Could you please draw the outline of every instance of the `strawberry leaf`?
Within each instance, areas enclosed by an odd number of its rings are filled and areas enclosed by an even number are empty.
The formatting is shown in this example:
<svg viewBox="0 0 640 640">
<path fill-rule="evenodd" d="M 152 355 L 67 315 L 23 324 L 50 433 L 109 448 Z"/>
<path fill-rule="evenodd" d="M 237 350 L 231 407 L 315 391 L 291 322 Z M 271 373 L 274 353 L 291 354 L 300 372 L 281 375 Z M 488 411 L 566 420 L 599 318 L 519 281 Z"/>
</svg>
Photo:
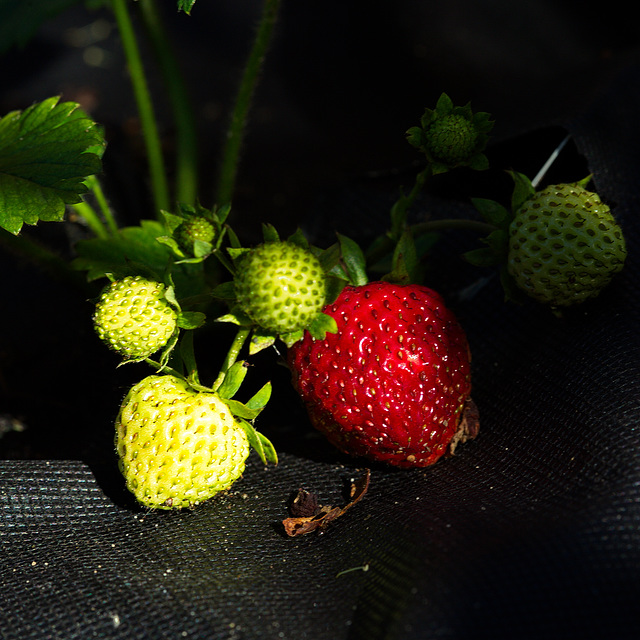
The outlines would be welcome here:
<svg viewBox="0 0 640 640">
<path fill-rule="evenodd" d="M 63 219 L 66 204 L 80 203 L 82 194 L 88 191 L 84 181 L 87 177 L 101 172 L 102 166 L 100 156 L 106 144 L 100 129 L 79 107 L 77 103 L 67 102 L 59 103 L 59 97 L 53 97 L 21 111 L 14 111 L 0 119 L 0 226 L 17 236 L 24 224 L 35 225 L 39 221 L 59 221 Z"/>
<path fill-rule="evenodd" d="M 340 245 L 342 258 L 350 283 L 355 286 L 360 286 L 368 283 L 368 277 L 366 271 L 366 260 L 363 251 L 357 243 L 349 238 L 341 234 L 337 234 Z"/>
<path fill-rule="evenodd" d="M 271 396 L 272 386 L 270 382 L 268 382 L 245 403 L 248 408 L 254 411 L 261 412 L 267 404 Z"/>
<path fill-rule="evenodd" d="M 269 461 L 275 464 L 279 463 L 276 451 L 272 443 L 262 434 L 255 430 L 252 424 L 243 419 L 238 420 L 246 433 L 251 446 L 259 456 L 265 466 Z"/>
<path fill-rule="evenodd" d="M 514 181 L 514 190 L 513 190 L 511 206 L 514 213 L 528 200 L 535 194 L 535 190 L 530 179 L 524 174 L 513 171 L 508 171 Z"/>
<path fill-rule="evenodd" d="M 252 420 L 256 418 L 260 412 L 259 410 L 255 410 L 248 407 L 243 403 L 236 400 L 229 399 L 225 399 L 225 402 L 234 416 L 248 420 Z"/>
<path fill-rule="evenodd" d="M 222 382 L 217 390 L 218 395 L 223 399 L 227 400 L 233 397 L 238 391 L 245 378 L 247 371 L 247 365 L 245 361 L 237 361 L 228 369 Z"/>
<path fill-rule="evenodd" d="M 201 312 L 191 311 L 180 312 L 177 323 L 180 328 L 188 330 L 193 330 L 203 326 L 206 320 L 205 314 Z"/>
<path fill-rule="evenodd" d="M 511 216 L 510 212 L 501 204 L 493 200 L 481 198 L 472 198 L 472 203 L 487 223 L 500 227 L 508 226 Z"/>
<path fill-rule="evenodd" d="M 326 314 L 321 312 L 314 318 L 308 328 L 309 332 L 313 338 L 321 340 L 325 339 L 327 333 L 337 333 L 338 329 L 337 324 L 334 318 Z"/>
<path fill-rule="evenodd" d="M 276 229 L 273 225 L 267 223 L 263 223 L 262 227 L 264 242 L 279 242 L 280 238 L 278 233 Z"/>
<path fill-rule="evenodd" d="M 259 327 L 256 327 L 252 335 L 249 345 L 249 354 L 254 355 L 262 350 L 272 346 L 276 342 L 277 336 L 273 333 Z"/>
<path fill-rule="evenodd" d="M 188 15 L 190 15 L 191 10 L 196 0 L 178 0 L 177 3 L 178 11 L 184 11 Z"/>
</svg>

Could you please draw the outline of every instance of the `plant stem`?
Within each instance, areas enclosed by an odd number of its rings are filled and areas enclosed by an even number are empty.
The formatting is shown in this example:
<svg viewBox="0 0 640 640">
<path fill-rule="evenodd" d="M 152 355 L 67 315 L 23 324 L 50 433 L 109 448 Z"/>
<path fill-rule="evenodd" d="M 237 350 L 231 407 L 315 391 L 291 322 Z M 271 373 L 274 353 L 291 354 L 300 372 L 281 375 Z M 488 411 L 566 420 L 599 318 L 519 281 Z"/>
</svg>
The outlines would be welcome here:
<svg viewBox="0 0 640 640">
<path fill-rule="evenodd" d="M 219 373 L 217 378 L 212 387 L 214 391 L 218 389 L 222 383 L 227 372 L 230 368 L 237 360 L 243 346 L 250 333 L 251 329 L 250 327 L 240 327 L 238 330 Z"/>
<path fill-rule="evenodd" d="M 465 219 L 442 219 L 440 220 L 432 220 L 416 224 L 409 227 L 414 238 L 420 236 L 430 233 L 451 230 L 463 230 L 472 231 L 482 234 L 489 234 L 499 228 L 487 222 Z M 397 241 L 391 235 L 387 235 L 378 242 L 373 249 L 367 252 L 367 261 L 370 265 L 375 263 L 393 250 Z"/>
<path fill-rule="evenodd" d="M 158 218 L 162 209 L 169 209 L 169 192 L 158 130 L 151 98 L 143 68 L 141 57 L 132 22 L 127 7 L 128 0 L 111 0 L 111 4 L 122 40 L 123 48 L 127 61 L 142 128 L 148 158 L 155 211 Z"/>
<path fill-rule="evenodd" d="M 432 174 L 431 166 L 429 163 L 422 171 L 417 174 L 414 184 L 408 195 L 402 194 L 393 206 L 391 210 L 391 230 L 390 235 L 393 240 L 398 241 L 404 230 L 406 225 L 408 211 L 415 201 L 422 190 L 427 180 Z"/>
<path fill-rule="evenodd" d="M 82 217 L 89 227 L 98 238 L 105 239 L 109 238 L 109 233 L 106 227 L 93 208 L 84 199 L 82 202 L 71 205 L 77 214 Z"/>
<path fill-rule="evenodd" d="M 94 196 L 106 223 L 109 229 L 113 235 L 117 234 L 119 230 L 101 186 L 97 176 L 94 175 L 89 177 L 86 181 Z"/>
<path fill-rule="evenodd" d="M 175 120 L 177 141 L 176 152 L 176 200 L 183 203 L 194 204 L 197 198 L 198 186 L 198 173 L 197 169 L 198 157 L 197 135 L 194 116 L 186 85 L 175 55 L 169 44 L 166 31 L 154 0 L 138 0 L 143 22 L 159 63 L 165 81 Z"/>
<path fill-rule="evenodd" d="M 233 111 L 222 158 L 216 201 L 218 205 L 225 205 L 231 202 L 237 175 L 239 158 L 243 135 L 249 110 L 259 74 L 262 67 L 278 12 L 280 0 L 265 0 L 257 32 L 246 64 Z"/>
</svg>

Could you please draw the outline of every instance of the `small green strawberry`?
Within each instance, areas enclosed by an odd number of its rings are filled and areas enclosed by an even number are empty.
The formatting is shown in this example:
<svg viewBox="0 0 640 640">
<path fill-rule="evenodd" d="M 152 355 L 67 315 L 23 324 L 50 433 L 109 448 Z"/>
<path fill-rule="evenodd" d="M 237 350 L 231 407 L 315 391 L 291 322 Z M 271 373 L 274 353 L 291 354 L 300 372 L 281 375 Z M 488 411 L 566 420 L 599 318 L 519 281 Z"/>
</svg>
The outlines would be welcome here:
<svg viewBox="0 0 640 640">
<path fill-rule="evenodd" d="M 239 263 L 234 282 L 237 301 L 241 309 L 260 327 L 278 334 L 289 334 L 306 328 L 321 311 L 325 301 L 325 276 L 321 264 L 312 252 L 289 241 L 264 242 L 246 253 Z"/>
<path fill-rule="evenodd" d="M 440 173 L 459 166 L 467 166 L 479 170 L 488 168 L 488 161 L 483 152 L 493 125 L 488 113 L 482 112 L 473 113 L 469 104 L 462 106 L 455 106 L 447 94 L 441 94 L 435 109 L 426 109 L 421 119 L 421 127 L 411 127 L 407 132 L 407 138 L 410 144 L 424 152 L 429 160 L 433 174 Z"/>
<path fill-rule="evenodd" d="M 100 338 L 116 351 L 130 359 L 142 359 L 148 357 L 166 345 L 177 327 L 178 313 L 165 297 L 166 291 L 165 285 L 139 276 L 129 276 L 112 283 L 104 290 L 96 306 L 94 317 L 94 326 Z"/>
<path fill-rule="evenodd" d="M 230 487 L 243 473 L 250 448 L 247 434 L 228 406 L 216 392 L 196 392 L 183 380 L 171 375 L 150 375 L 134 386 L 125 398 L 116 421 L 116 449 L 119 456 L 119 464 L 128 488 L 140 503 L 150 508 L 173 509 L 193 506 Z"/>
<path fill-rule="evenodd" d="M 178 241 L 182 248 L 190 252 L 193 250 L 194 243 L 198 241 L 208 243 L 212 243 L 215 238 L 216 230 L 213 224 L 203 217 L 192 217 L 187 219 L 178 227 L 177 232 Z"/>
<path fill-rule="evenodd" d="M 567 307 L 597 296 L 601 291 L 623 267 L 626 256 L 626 247 L 623 233 L 607 205 L 603 203 L 597 194 L 587 190 L 579 184 L 556 184 L 537 192 L 516 210 L 509 228 L 508 271 L 520 289 L 536 300 L 554 307 Z"/>
</svg>

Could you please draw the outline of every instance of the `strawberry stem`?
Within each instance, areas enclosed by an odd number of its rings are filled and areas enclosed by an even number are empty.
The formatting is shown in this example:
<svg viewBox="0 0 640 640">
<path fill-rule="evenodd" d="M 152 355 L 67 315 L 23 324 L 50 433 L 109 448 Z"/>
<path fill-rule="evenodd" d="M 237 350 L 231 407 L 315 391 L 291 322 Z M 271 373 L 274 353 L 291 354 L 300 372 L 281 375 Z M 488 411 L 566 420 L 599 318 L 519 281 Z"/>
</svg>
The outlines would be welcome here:
<svg viewBox="0 0 640 640">
<path fill-rule="evenodd" d="M 230 369 L 237 360 L 241 350 L 251 332 L 251 327 L 241 326 L 238 330 L 224 361 L 217 378 L 212 387 L 214 391 L 218 390 L 224 379 L 228 370 Z"/>
</svg>

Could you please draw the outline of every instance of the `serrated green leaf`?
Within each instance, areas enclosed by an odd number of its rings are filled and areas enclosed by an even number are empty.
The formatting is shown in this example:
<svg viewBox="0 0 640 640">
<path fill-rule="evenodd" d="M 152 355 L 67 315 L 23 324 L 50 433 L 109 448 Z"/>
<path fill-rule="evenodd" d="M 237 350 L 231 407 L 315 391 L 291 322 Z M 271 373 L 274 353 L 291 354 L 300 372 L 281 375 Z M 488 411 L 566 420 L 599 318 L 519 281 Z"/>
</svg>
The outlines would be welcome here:
<svg viewBox="0 0 640 640">
<path fill-rule="evenodd" d="M 341 250 L 342 260 L 345 266 L 350 283 L 355 286 L 360 286 L 368 283 L 368 277 L 366 271 L 366 260 L 363 252 L 360 246 L 353 240 L 341 234 L 337 234 Z"/>
<path fill-rule="evenodd" d="M 308 327 L 309 332 L 314 339 L 323 340 L 325 339 L 327 333 L 337 333 L 338 329 L 336 321 L 333 317 L 321 312 L 317 314 Z"/>
<path fill-rule="evenodd" d="M 177 322 L 178 326 L 179 327 L 186 330 L 193 330 L 203 326 L 206 320 L 206 316 L 204 313 L 195 311 L 186 311 L 179 314 Z"/>
<path fill-rule="evenodd" d="M 81 202 L 81 194 L 86 193 L 88 189 L 84 181 L 88 176 L 101 172 L 102 164 L 99 155 L 89 151 L 104 147 L 105 143 L 101 130 L 79 107 L 77 103 L 67 102 L 59 103 L 59 97 L 52 97 L 21 111 L 14 111 L 0 119 L 0 226 L 17 236 L 24 223 L 32 225 L 40 221 L 58 221 L 63 219 L 66 204 L 75 204 Z"/>
<path fill-rule="evenodd" d="M 247 363 L 244 361 L 237 361 L 228 369 L 222 382 L 217 390 L 218 395 L 225 400 L 231 399 L 238 391 L 247 374 Z"/>
<path fill-rule="evenodd" d="M 249 409 L 259 412 L 266 406 L 270 399 L 272 391 L 272 386 L 270 382 L 268 382 L 245 403 Z"/>
<path fill-rule="evenodd" d="M 77 258 L 73 262 L 73 268 L 87 272 L 87 279 L 90 281 L 111 275 L 115 280 L 130 275 L 140 275 L 160 281 L 164 281 L 164 275 L 173 261 L 172 249 L 156 240 L 165 234 L 164 226 L 156 221 L 142 220 L 139 226 L 121 228 L 116 235 L 108 239 L 95 238 L 79 241 L 76 245 Z M 181 299 L 202 293 L 204 281 L 201 265 L 179 264 L 172 267 L 172 276 Z"/>
</svg>

